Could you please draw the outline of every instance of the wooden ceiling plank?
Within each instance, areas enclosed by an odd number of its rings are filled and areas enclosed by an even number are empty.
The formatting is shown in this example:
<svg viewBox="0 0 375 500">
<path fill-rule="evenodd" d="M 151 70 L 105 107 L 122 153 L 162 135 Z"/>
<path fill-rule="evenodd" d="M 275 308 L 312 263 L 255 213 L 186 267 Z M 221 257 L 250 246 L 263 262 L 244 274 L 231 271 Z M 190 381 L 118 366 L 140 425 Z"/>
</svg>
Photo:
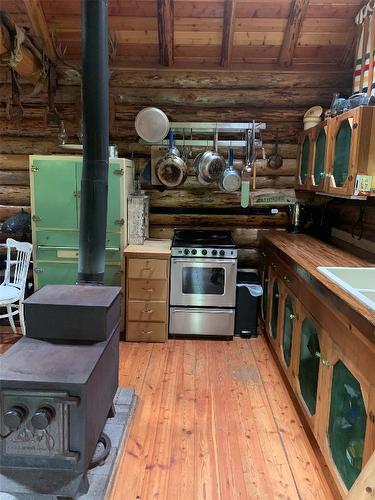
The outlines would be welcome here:
<svg viewBox="0 0 375 500">
<path fill-rule="evenodd" d="M 236 4 L 235 0 L 226 0 L 224 9 L 223 32 L 222 37 L 221 60 L 221 66 L 228 67 L 230 63 L 233 44 L 234 29 L 235 19 L 235 10 Z"/>
<path fill-rule="evenodd" d="M 52 62 L 56 62 L 56 54 L 50 33 L 48 27 L 42 6 L 39 0 L 24 0 L 24 4 L 29 18 L 34 35 L 40 39 L 42 44 L 42 47 L 48 57 Z"/>
<path fill-rule="evenodd" d="M 284 37 L 279 56 L 279 64 L 282 66 L 290 66 L 293 61 L 294 52 L 297 45 L 298 39 L 307 10 L 309 6 L 309 0 L 293 0 L 290 10 L 287 26 L 284 35 Z"/>
<path fill-rule="evenodd" d="M 158 0 L 158 24 L 159 46 L 159 53 L 160 63 L 165 66 L 171 66 L 174 62 L 174 11 L 173 0 Z"/>
</svg>

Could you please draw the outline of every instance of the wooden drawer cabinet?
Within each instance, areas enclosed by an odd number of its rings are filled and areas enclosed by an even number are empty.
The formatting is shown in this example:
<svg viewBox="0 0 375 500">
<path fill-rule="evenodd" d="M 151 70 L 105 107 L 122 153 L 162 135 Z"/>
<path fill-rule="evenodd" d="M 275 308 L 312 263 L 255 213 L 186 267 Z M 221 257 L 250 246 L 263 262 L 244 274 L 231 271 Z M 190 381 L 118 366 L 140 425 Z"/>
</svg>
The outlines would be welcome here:
<svg viewBox="0 0 375 500">
<path fill-rule="evenodd" d="M 168 284 L 167 280 L 163 280 L 135 279 L 128 279 L 128 296 L 129 300 L 161 300 L 166 301 L 168 293 Z"/>
<path fill-rule="evenodd" d="M 126 340 L 131 341 L 154 342 L 166 342 L 168 335 L 169 288 L 170 249 L 171 240 L 146 240 L 144 245 L 131 245 L 125 250 L 126 266 L 126 320 L 125 324 Z"/>
<path fill-rule="evenodd" d="M 167 323 L 141 322 L 129 322 L 127 329 L 127 340 L 137 342 L 165 342 L 167 337 Z"/>
<path fill-rule="evenodd" d="M 143 321 L 162 322 L 166 322 L 167 318 L 167 302 L 141 301 L 132 301 L 128 300 L 128 321 Z"/>
<path fill-rule="evenodd" d="M 128 277 L 131 278 L 154 279 L 167 279 L 168 262 L 164 260 L 150 259 L 132 259 L 134 258 L 128 260 Z"/>
</svg>

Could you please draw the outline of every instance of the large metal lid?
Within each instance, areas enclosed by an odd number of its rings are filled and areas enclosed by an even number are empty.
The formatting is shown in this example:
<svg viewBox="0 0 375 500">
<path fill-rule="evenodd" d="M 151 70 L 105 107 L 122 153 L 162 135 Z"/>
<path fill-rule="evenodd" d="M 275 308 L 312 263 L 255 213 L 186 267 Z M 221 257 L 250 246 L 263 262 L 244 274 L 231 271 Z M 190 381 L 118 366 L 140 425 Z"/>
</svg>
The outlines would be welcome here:
<svg viewBox="0 0 375 500">
<path fill-rule="evenodd" d="M 163 111 L 155 107 L 148 107 L 141 110 L 136 117 L 135 122 L 135 128 L 139 136 L 147 142 L 160 142 L 167 136 L 170 126 L 168 118 Z"/>
</svg>

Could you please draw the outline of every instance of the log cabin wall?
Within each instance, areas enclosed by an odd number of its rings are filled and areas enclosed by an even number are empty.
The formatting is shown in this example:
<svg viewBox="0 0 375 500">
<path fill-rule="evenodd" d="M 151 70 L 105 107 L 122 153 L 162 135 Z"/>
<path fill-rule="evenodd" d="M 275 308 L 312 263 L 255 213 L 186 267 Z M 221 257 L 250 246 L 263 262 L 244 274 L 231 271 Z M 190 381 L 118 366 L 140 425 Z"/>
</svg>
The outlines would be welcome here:
<svg viewBox="0 0 375 500">
<path fill-rule="evenodd" d="M 368 247 L 365 242 L 370 242 L 375 243 L 375 200 L 372 198 L 366 201 L 346 200 L 335 199 L 328 203 L 327 208 L 327 222 L 330 227 L 338 230 L 344 234 L 340 235 L 343 240 L 350 244 L 355 244 L 360 247 L 367 248 L 373 253 L 373 246 Z"/>
<path fill-rule="evenodd" d="M 150 146 L 139 144 L 134 127 L 135 116 L 143 107 L 154 105 L 164 110 L 171 121 L 249 121 L 253 119 L 267 123 L 267 129 L 262 135 L 267 155 L 272 151 L 272 142 L 278 129 L 284 165 L 279 171 L 270 171 L 261 159 L 258 163 L 258 188 L 273 190 L 292 188 L 294 184 L 297 136 L 302 127 L 302 116 L 309 107 L 318 104 L 327 107 L 334 91 L 349 95 L 352 81 L 352 58 L 355 29 L 353 19 L 363 1 L 357 0 L 335 3 L 324 0 L 240 1 L 136 0 L 109 0 L 109 16 L 111 51 L 111 142 L 118 143 L 120 156 L 134 157 L 140 170 L 150 155 Z M 151 199 L 151 236 L 169 236 L 174 227 L 195 227 L 230 228 L 241 249 L 240 255 L 241 265 L 257 266 L 258 228 L 285 228 L 288 218 L 284 208 L 276 216 L 250 210 L 241 212 L 239 194 L 227 194 L 200 186 L 191 174 L 185 184 L 178 189 L 161 192 L 144 184 Z M 28 154 L 62 154 L 57 138 L 57 127 L 45 125 L 44 118 L 47 102 L 46 91 L 32 97 L 33 84 L 21 81 L 21 98 L 24 114 L 22 121 L 16 124 L 7 119 L 6 106 L 11 94 L 10 78 L 6 66 L 2 64 L 0 79 L 0 220 L 21 207 L 29 207 Z M 2 0 L 2 7 L 17 24 L 29 30 L 47 46 L 50 59 L 56 62 L 58 73 L 58 88 L 55 98 L 57 110 L 64 120 L 70 139 L 75 142 L 79 127 L 80 84 L 75 71 L 62 63 L 59 43 L 64 50 L 64 63 L 80 67 L 80 2 L 73 0 L 61 2 L 38 0 L 38 23 L 26 0 Z M 173 208 L 189 208 L 189 215 L 171 213 Z M 58 44 L 51 47 L 49 33 L 55 33 Z M 40 19 L 45 19 L 43 30 Z"/>
</svg>

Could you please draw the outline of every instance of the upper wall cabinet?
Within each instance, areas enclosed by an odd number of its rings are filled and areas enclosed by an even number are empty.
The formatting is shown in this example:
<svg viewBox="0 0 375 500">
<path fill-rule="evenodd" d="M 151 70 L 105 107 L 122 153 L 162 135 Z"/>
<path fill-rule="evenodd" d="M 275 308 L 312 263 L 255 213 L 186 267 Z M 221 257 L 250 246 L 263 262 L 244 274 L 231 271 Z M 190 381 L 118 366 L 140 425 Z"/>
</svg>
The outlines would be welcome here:
<svg viewBox="0 0 375 500">
<path fill-rule="evenodd" d="M 375 176 L 375 107 L 359 107 L 323 122 L 317 126 L 302 133 L 300 137 L 298 159 L 298 173 L 296 181 L 296 189 L 312 191 L 339 196 L 349 197 L 356 196 L 361 192 L 359 185 L 361 181 L 360 175 Z"/>
</svg>

